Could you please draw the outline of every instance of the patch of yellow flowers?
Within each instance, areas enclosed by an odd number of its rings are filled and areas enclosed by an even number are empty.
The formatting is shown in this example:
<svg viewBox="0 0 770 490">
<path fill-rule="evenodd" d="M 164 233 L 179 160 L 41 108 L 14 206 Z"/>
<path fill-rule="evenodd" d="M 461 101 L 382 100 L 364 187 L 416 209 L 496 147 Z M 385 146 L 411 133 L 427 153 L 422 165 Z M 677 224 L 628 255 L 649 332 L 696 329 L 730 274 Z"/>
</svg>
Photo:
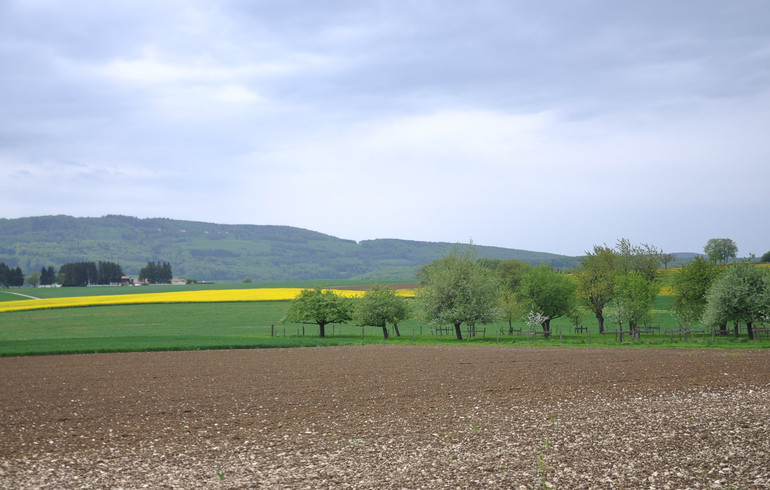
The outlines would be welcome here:
<svg viewBox="0 0 770 490">
<path fill-rule="evenodd" d="M 262 288 L 260 289 L 245 289 L 190 291 L 132 294 L 35 299 L 16 301 L 0 302 L 0 312 L 58 308 L 118 305 L 177 303 L 243 302 L 260 301 L 282 301 L 294 299 L 302 290 L 302 288 Z M 346 297 L 361 297 L 364 292 L 349 290 L 335 290 L 336 294 Z M 414 296 L 414 290 L 398 290 L 398 294 L 405 296 Z"/>
</svg>

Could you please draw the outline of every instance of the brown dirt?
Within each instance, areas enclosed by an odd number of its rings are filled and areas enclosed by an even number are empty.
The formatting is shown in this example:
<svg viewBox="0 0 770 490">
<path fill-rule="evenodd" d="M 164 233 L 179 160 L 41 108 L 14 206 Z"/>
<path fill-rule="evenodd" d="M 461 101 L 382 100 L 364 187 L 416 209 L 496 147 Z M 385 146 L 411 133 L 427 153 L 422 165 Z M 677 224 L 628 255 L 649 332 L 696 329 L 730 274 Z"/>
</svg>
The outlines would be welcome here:
<svg viewBox="0 0 770 490">
<path fill-rule="evenodd" d="M 0 488 L 456 488 L 544 488 L 766 488 L 770 482 L 770 351 L 641 350 L 621 349 L 366 346 L 357 347 L 54 356 L 0 359 Z"/>
</svg>

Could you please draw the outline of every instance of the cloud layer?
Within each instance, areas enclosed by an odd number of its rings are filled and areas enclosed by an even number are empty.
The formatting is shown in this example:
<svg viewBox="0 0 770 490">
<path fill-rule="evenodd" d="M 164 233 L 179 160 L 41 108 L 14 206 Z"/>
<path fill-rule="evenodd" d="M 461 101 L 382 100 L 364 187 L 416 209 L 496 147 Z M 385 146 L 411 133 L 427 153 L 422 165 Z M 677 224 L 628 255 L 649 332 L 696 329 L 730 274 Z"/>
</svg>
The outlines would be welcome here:
<svg viewBox="0 0 770 490">
<path fill-rule="evenodd" d="M 311 2 L 192 1 L 99 3 L 10 0 L 0 8 L 0 140 L 0 216 L 8 218 L 44 214 L 156 216 L 226 223 L 280 224 L 304 227 L 349 239 L 392 238 L 476 243 L 577 255 L 599 243 L 613 243 L 621 236 L 669 251 L 698 251 L 713 237 L 733 237 L 741 255 L 770 251 L 770 233 L 763 222 L 770 205 L 767 125 L 770 108 L 770 6 L 765 1 L 628 3 L 586 0 L 570 2 L 449 1 Z"/>
</svg>

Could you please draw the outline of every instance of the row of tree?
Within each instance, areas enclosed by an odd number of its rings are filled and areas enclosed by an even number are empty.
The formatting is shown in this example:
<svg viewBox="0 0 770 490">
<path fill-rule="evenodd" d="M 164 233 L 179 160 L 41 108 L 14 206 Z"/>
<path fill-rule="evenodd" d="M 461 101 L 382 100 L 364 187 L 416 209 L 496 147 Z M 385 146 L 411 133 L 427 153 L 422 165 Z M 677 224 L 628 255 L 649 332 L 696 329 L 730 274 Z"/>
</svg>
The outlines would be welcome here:
<svg viewBox="0 0 770 490">
<path fill-rule="evenodd" d="M 673 309 L 680 323 L 686 328 L 697 322 L 712 328 L 718 328 L 722 334 L 727 334 L 728 323 L 733 323 L 734 335 L 738 337 L 740 324 L 746 324 L 749 339 L 754 339 L 753 326 L 770 321 L 770 270 L 757 267 L 747 262 L 738 263 L 727 266 L 720 266 L 701 259 L 697 259 L 681 269 L 674 282 L 674 289 L 677 294 L 673 305 Z"/>
<path fill-rule="evenodd" d="M 140 270 L 139 279 L 140 281 L 147 282 L 151 284 L 166 284 L 171 283 L 173 276 L 171 265 L 167 262 L 155 262 L 151 261 L 144 267 Z"/>
<path fill-rule="evenodd" d="M 389 338 L 387 324 L 393 324 L 396 335 L 400 335 L 398 328 L 398 323 L 410 317 L 412 313 L 405 299 L 397 294 L 395 290 L 385 285 L 374 284 L 371 289 L 367 290 L 362 298 L 354 300 L 340 296 L 330 290 L 323 290 L 319 288 L 302 290 L 298 296 L 292 302 L 287 312 L 285 320 L 290 322 L 315 324 L 319 326 L 319 337 L 325 337 L 325 326 L 329 324 L 336 324 L 354 321 L 363 327 L 370 326 L 382 328 L 384 338 Z"/>
<path fill-rule="evenodd" d="M 85 262 L 68 263 L 61 266 L 57 275 L 57 281 L 61 286 L 66 287 L 86 286 L 95 284 L 99 285 L 120 284 L 124 274 L 121 267 L 118 263 L 106 261 L 92 262 L 94 261 L 87 261 Z M 46 280 L 50 280 L 50 276 L 46 271 Z M 43 271 L 41 271 L 41 282 L 42 284 Z"/>
<path fill-rule="evenodd" d="M 491 323 L 502 318 L 508 321 L 509 332 L 513 334 L 513 322 L 522 317 L 531 328 L 541 328 L 547 337 L 551 334 L 550 321 L 560 317 L 569 317 L 578 323 L 581 307 L 589 309 L 598 320 L 600 332 L 605 332 L 605 311 L 610 303 L 614 306 L 610 319 L 638 339 L 641 325 L 651 320 L 651 312 L 659 290 L 658 275 L 666 255 L 648 244 L 636 245 L 622 238 L 615 247 L 595 246 L 569 275 L 545 265 L 537 267 L 515 260 L 477 259 L 472 247 L 455 247 L 446 256 L 423 267 L 419 273 L 422 284 L 417 293 L 417 313 L 430 323 L 453 326 L 458 340 L 462 340 L 462 324 L 472 331 L 477 324 Z M 697 320 L 726 334 L 726 323 L 734 321 L 736 336 L 739 323 L 745 323 L 752 339 L 752 325 L 770 319 L 770 272 L 747 262 L 727 265 L 729 257 L 723 254 L 709 260 L 699 257 L 675 274 L 673 287 L 677 295 L 672 309 L 682 328 L 689 328 Z M 320 289 L 304 290 L 291 304 L 286 319 L 293 322 L 318 324 L 323 337 L 326 324 L 354 321 L 363 326 L 382 327 L 384 336 L 388 337 L 387 323 L 393 324 L 398 335 L 398 323 L 413 314 L 405 300 L 388 287 L 377 285 L 354 301 Z"/>
<path fill-rule="evenodd" d="M 20 287 L 26 284 L 35 287 L 39 285 L 46 286 L 58 284 L 64 287 L 99 285 L 121 284 L 124 280 L 124 273 L 119 263 L 107 261 L 83 261 L 62 265 L 58 271 L 52 266 L 42 267 L 40 273 L 34 272 L 25 278 L 20 267 L 10 268 L 4 263 L 0 262 L 0 287 Z M 149 262 L 140 272 L 139 280 L 152 284 L 166 284 L 171 282 L 173 275 L 170 263 L 166 262 Z"/>
<path fill-rule="evenodd" d="M 5 288 L 12 287 L 21 287 L 24 283 L 24 275 L 20 267 L 11 268 L 3 262 L 0 262 L 0 286 Z"/>
</svg>

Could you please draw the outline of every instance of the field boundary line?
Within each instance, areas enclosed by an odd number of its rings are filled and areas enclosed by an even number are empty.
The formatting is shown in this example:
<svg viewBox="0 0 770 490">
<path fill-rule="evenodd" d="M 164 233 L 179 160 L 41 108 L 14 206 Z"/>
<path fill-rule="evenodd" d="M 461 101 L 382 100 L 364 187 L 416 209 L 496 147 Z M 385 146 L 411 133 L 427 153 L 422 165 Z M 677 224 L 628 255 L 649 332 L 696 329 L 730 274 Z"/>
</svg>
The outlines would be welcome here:
<svg viewBox="0 0 770 490">
<path fill-rule="evenodd" d="M 38 300 L 42 299 L 41 298 L 21 293 L 14 292 L 8 291 L 4 291 L 5 293 L 25 297 L 31 299 Z"/>
</svg>

